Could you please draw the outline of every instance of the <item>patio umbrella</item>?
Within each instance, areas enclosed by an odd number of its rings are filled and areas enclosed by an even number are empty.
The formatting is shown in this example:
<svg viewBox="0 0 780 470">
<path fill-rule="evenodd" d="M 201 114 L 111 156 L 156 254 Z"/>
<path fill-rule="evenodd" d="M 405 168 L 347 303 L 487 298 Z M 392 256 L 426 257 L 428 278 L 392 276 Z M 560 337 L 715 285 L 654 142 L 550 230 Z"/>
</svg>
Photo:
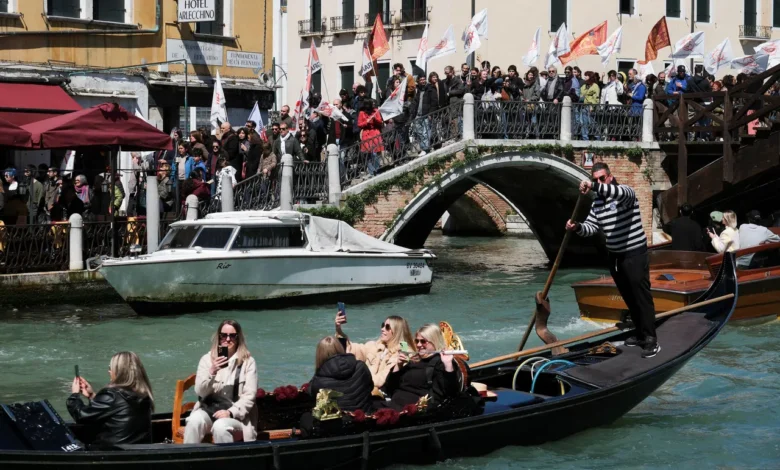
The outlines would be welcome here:
<svg viewBox="0 0 780 470">
<path fill-rule="evenodd" d="M 0 119 L 0 146 L 20 147 L 27 148 L 31 147 L 31 133 L 7 121 Z"/>
</svg>

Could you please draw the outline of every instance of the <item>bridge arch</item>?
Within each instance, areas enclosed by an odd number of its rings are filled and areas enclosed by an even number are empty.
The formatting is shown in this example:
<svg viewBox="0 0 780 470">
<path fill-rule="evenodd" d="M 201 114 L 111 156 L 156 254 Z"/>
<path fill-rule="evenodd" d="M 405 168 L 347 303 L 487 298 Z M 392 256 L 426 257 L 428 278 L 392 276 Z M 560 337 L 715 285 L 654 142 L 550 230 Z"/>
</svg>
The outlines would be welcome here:
<svg viewBox="0 0 780 470">
<path fill-rule="evenodd" d="M 387 229 L 381 238 L 399 245 L 409 247 L 421 247 L 443 213 L 459 198 L 477 184 L 483 183 L 504 195 L 525 217 L 529 226 L 549 258 L 553 260 L 563 239 L 565 221 L 570 217 L 579 194 L 578 189 L 579 182 L 590 177 L 589 173 L 567 159 L 541 152 L 529 152 L 507 151 L 483 156 L 478 160 L 444 171 L 440 176 L 437 183 L 427 185 L 406 205 L 391 227 Z M 574 237 L 567 250 L 565 259 L 567 264 L 591 261 L 598 252 L 596 240 Z"/>
</svg>

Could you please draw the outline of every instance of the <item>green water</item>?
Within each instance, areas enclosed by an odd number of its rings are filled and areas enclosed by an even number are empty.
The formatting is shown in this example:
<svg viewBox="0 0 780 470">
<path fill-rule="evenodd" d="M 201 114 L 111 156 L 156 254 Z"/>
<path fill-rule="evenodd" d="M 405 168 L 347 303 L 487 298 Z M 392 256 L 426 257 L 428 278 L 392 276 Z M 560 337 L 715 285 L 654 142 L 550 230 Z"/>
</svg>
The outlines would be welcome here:
<svg viewBox="0 0 780 470">
<path fill-rule="evenodd" d="M 730 327 L 671 380 L 637 408 L 609 427 L 597 428 L 557 442 L 535 447 L 505 448 L 483 457 L 446 461 L 437 467 L 462 469 L 501 468 L 594 468 L 735 468 L 780 469 L 780 403 L 780 321 L 749 327 Z M 152 379 L 158 411 L 171 410 L 174 381 L 195 372 L 199 357 L 207 351 L 210 337 L 220 320 L 233 317 L 244 326 L 250 350 L 257 360 L 261 388 L 308 382 L 313 372 L 314 348 L 320 337 L 331 333 L 335 309 L 318 307 L 260 312 L 221 312 L 160 318 L 138 318 L 122 304 L 90 309 L 69 305 L 61 307 L 0 313 L 0 403 L 48 398 L 63 415 L 75 364 L 79 364 L 81 374 L 97 388 L 108 381 L 108 361 L 114 352 L 131 349 L 140 355 Z M 547 274 L 544 255 L 538 244 L 529 240 L 433 237 L 427 243 L 439 255 L 433 289 L 429 295 L 388 300 L 366 305 L 347 305 L 349 321 L 345 329 L 356 340 L 377 338 L 381 321 L 391 313 L 407 317 L 413 329 L 424 323 L 447 319 L 461 336 L 474 361 L 516 350 L 533 306 L 533 293 L 541 289 Z M 561 270 L 551 293 L 552 305 L 551 330 L 560 337 L 570 337 L 600 326 L 579 319 L 571 282 L 592 277 L 601 271 Z M 533 336 L 530 346 L 541 344 Z"/>
</svg>

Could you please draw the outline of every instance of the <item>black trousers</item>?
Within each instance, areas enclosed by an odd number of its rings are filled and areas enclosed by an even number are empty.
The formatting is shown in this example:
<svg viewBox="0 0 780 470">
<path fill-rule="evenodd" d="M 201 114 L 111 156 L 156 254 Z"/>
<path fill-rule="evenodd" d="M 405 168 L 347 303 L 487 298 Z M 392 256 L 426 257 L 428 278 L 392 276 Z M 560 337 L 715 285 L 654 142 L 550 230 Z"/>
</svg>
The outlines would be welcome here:
<svg viewBox="0 0 780 470">
<path fill-rule="evenodd" d="M 649 256 L 645 247 L 625 253 L 609 253 L 609 269 L 619 291 L 628 307 L 630 315 L 636 329 L 638 339 L 643 340 L 649 336 L 656 337 L 655 324 L 655 307 L 650 289 L 649 268 Z"/>
</svg>

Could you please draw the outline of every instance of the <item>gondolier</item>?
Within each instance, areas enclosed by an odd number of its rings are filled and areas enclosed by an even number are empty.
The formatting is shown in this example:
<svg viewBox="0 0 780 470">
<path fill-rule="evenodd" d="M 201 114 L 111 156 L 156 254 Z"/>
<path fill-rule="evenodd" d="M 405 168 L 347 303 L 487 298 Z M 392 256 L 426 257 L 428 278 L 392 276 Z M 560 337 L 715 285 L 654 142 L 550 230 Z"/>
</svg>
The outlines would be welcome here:
<svg viewBox="0 0 780 470">
<path fill-rule="evenodd" d="M 566 229 L 584 237 L 594 236 L 599 230 L 605 234 L 610 272 L 620 293 L 627 305 L 636 330 L 636 336 L 625 340 L 625 346 L 643 346 L 642 358 L 654 357 L 661 349 L 658 343 L 655 328 L 655 307 L 650 289 L 649 270 L 649 258 L 647 250 L 647 240 L 643 229 L 639 203 L 635 192 L 630 186 L 620 185 L 612 174 L 607 164 L 599 162 L 592 166 L 592 181 L 585 180 L 580 183 L 580 190 L 584 195 L 591 191 L 597 194 L 585 223 L 580 223 L 569 220 L 566 225 Z"/>
</svg>

